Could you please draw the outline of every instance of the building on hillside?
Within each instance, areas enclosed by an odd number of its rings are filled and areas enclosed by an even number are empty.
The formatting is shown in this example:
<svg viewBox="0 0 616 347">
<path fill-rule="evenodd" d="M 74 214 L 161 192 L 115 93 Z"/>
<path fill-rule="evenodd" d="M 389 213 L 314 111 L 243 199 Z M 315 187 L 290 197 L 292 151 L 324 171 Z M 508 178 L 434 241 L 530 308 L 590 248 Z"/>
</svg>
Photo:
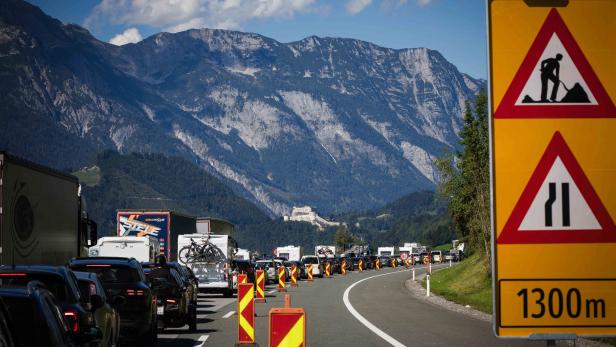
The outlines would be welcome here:
<svg viewBox="0 0 616 347">
<path fill-rule="evenodd" d="M 283 216 L 283 220 L 286 222 L 293 221 L 303 222 L 307 222 L 317 226 L 321 230 L 327 227 L 334 226 L 338 226 L 341 224 L 338 222 L 331 222 L 326 220 L 318 215 L 310 206 L 296 207 L 294 206 L 292 210 L 291 216 Z"/>
</svg>

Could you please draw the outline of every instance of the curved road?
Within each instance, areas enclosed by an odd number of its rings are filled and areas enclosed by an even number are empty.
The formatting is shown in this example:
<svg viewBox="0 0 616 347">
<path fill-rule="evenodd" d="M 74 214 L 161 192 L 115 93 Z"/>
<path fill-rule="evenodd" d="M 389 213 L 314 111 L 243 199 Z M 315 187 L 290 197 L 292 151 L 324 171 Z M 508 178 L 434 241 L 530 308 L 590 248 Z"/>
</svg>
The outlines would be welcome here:
<svg viewBox="0 0 616 347">
<path fill-rule="evenodd" d="M 358 313 L 383 332 L 406 346 L 506 346 L 533 345 L 526 341 L 496 339 L 492 332 L 491 324 L 415 299 L 403 284 L 410 276 L 410 272 L 399 269 L 384 268 L 379 271 L 350 272 L 347 276 L 336 275 L 329 279 L 315 278 L 313 283 L 301 281 L 298 288 L 288 288 L 292 298 L 292 306 L 305 308 L 307 323 L 307 344 L 313 346 L 391 346 L 388 342 L 373 332 L 352 315 L 343 302 L 343 296 L 348 287 L 365 278 L 348 292 L 349 302 Z M 212 296 L 200 298 L 198 333 L 190 334 L 184 328 L 167 331 L 159 340 L 158 346 L 229 346 L 234 344 L 237 334 L 237 316 L 232 313 L 237 309 L 235 300 Z M 261 346 L 267 346 L 267 315 L 270 308 L 283 306 L 285 296 L 275 292 L 270 294 L 265 304 L 255 303 L 256 342 Z M 275 289 L 268 285 L 266 292 Z M 366 279 L 373 275 L 387 275 Z M 418 269 L 417 275 L 424 270 Z"/>
</svg>

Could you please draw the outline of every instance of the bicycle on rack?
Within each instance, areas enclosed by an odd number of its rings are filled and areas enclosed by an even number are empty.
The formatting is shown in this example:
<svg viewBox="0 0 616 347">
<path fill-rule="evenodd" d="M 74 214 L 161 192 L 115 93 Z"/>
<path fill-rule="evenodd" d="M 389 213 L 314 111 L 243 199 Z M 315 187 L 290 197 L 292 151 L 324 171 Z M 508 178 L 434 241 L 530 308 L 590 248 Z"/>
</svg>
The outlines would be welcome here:
<svg viewBox="0 0 616 347">
<path fill-rule="evenodd" d="M 192 237 L 190 240 L 191 241 L 190 245 L 185 246 L 179 251 L 178 256 L 179 261 L 185 264 L 189 263 L 202 262 L 215 262 L 224 261 L 226 258 L 223 252 L 215 245 L 209 242 L 209 235 L 208 238 L 203 240 L 201 244 L 197 243 Z"/>
</svg>

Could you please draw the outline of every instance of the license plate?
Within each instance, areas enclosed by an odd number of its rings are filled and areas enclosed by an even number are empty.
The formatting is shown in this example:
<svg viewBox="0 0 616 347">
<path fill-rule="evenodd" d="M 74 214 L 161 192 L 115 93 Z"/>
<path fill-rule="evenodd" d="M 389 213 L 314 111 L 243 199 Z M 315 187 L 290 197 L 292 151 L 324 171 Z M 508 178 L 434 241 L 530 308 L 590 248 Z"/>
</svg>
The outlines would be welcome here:
<svg viewBox="0 0 616 347">
<path fill-rule="evenodd" d="M 158 306 L 157 309 L 157 314 L 160 315 L 164 315 L 164 306 Z"/>
</svg>

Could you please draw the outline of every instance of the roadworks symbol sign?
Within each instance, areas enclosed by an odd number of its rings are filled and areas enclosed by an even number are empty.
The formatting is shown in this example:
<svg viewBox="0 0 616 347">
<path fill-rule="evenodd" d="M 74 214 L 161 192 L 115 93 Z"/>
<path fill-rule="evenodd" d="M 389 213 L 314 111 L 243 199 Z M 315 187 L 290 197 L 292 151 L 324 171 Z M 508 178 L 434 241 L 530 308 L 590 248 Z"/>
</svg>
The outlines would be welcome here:
<svg viewBox="0 0 616 347">
<path fill-rule="evenodd" d="M 552 9 L 546 19 L 495 113 L 494 118 L 601 118 L 616 117 L 616 108 L 566 25 L 556 9 Z"/>
<path fill-rule="evenodd" d="M 498 244 L 536 244 L 559 243 L 597 243 L 616 242 L 616 227 L 609 214 L 561 134 L 557 131 L 552 138 L 514 209 L 497 240 Z"/>
</svg>

